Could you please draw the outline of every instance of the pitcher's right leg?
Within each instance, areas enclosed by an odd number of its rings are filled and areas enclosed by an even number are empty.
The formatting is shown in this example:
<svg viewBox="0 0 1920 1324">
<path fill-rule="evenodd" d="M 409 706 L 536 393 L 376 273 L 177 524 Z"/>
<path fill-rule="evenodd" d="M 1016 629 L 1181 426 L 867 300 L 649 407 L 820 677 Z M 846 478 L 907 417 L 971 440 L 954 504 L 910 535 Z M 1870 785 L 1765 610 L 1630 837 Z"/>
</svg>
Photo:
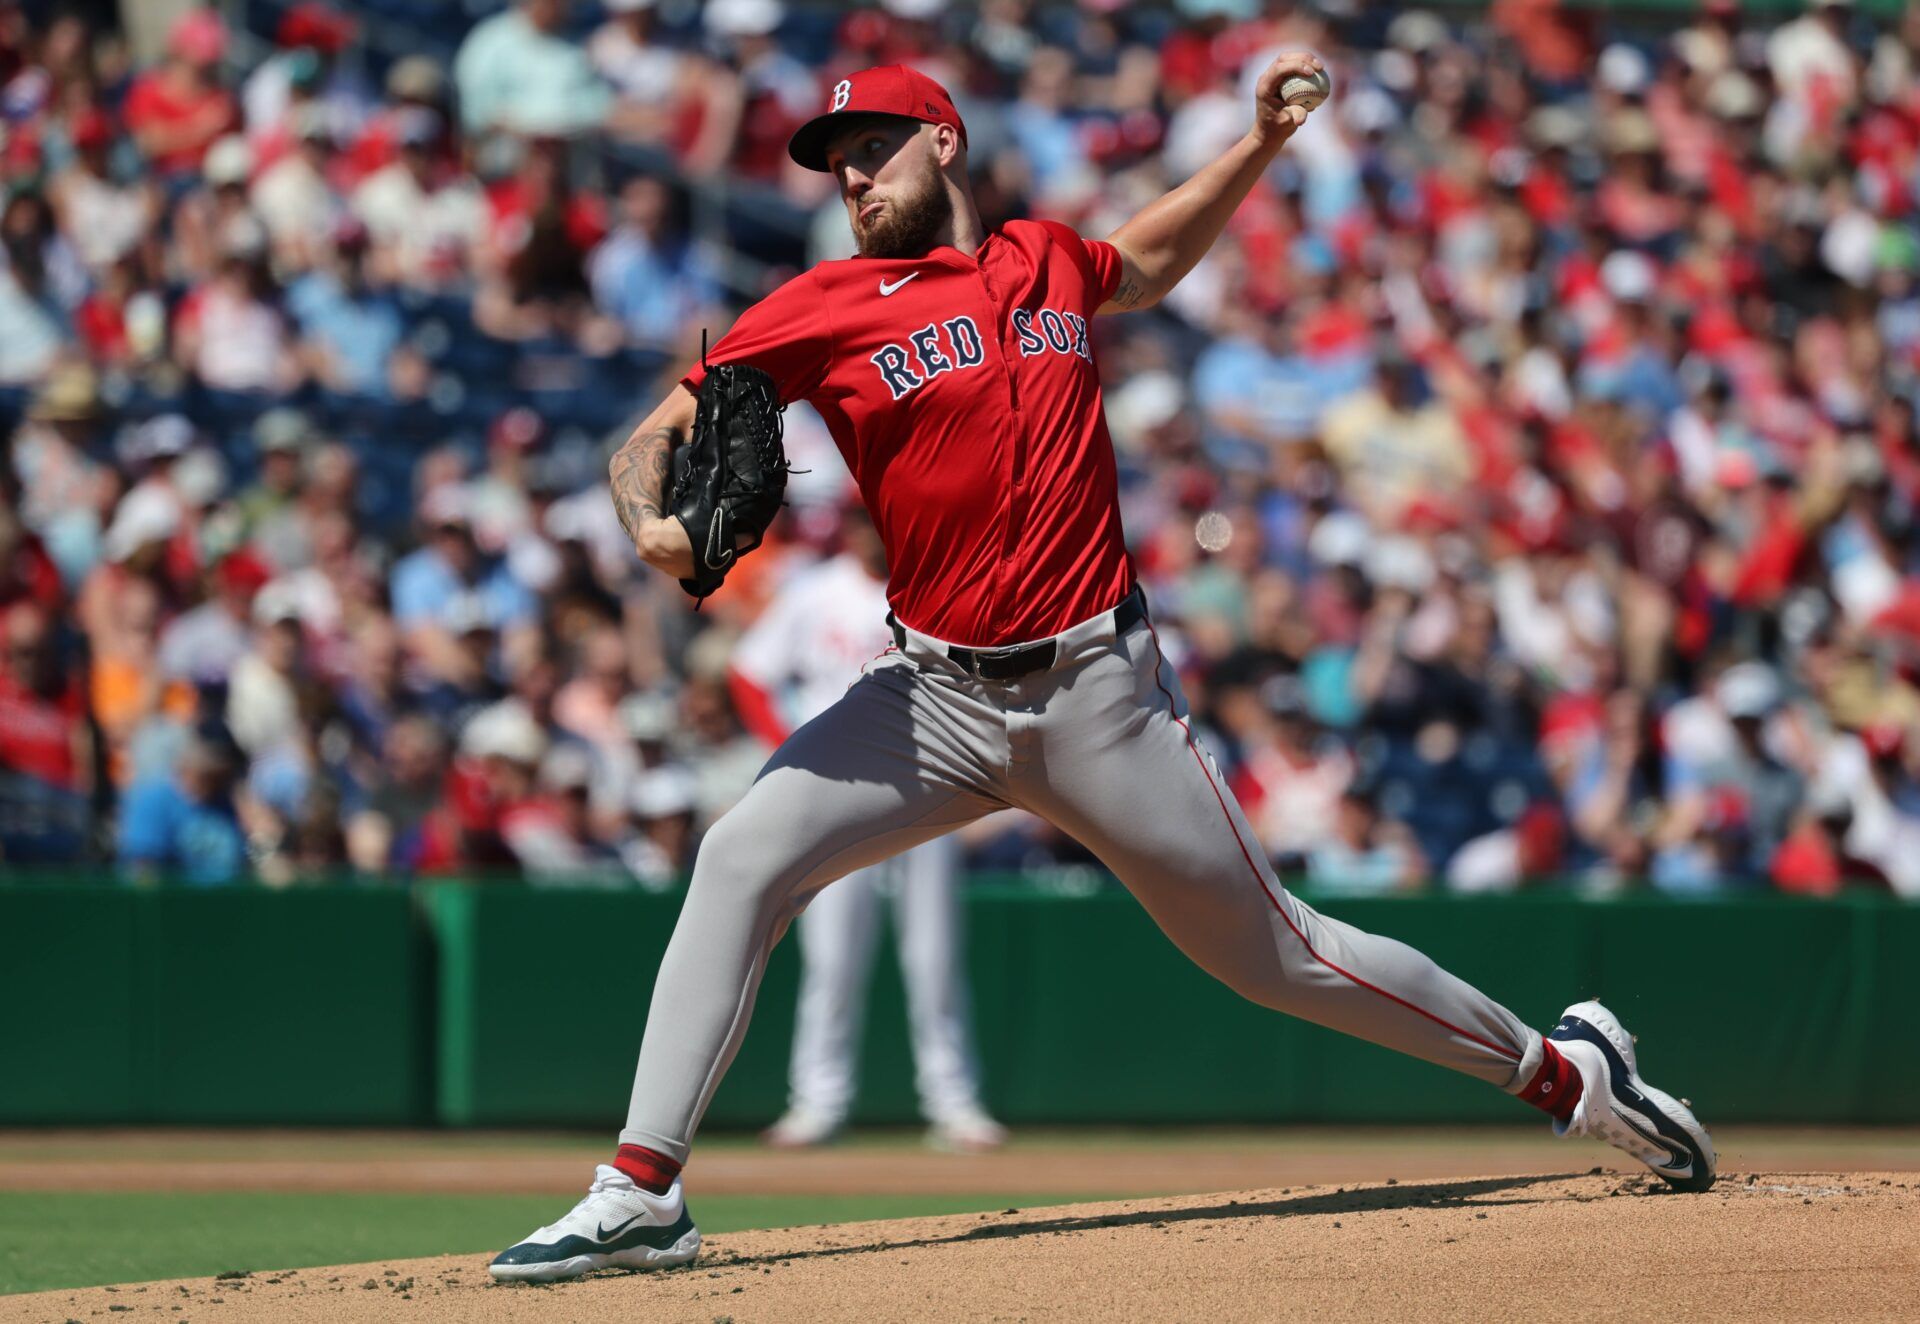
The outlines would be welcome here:
<svg viewBox="0 0 1920 1324">
<path fill-rule="evenodd" d="M 999 808 L 985 771 L 994 758 L 991 725 L 960 709 L 967 697 L 924 681 L 912 664 L 900 661 L 872 666 L 839 702 L 795 733 L 772 758 L 748 794 L 714 826 L 700 848 L 690 889 L 656 980 L 622 1145 L 640 1146 L 678 1164 L 744 1034 L 768 954 L 812 894 L 830 882 Z"/>
<path fill-rule="evenodd" d="M 769 762 L 747 795 L 711 829 L 699 852 L 689 893 L 659 970 L 619 1154 L 611 1165 L 601 1165 L 587 1196 L 568 1215 L 499 1255 L 490 1267 L 494 1277 L 551 1281 L 611 1265 L 646 1268 L 685 1263 L 698 1253 L 699 1237 L 683 1202 L 678 1174 L 698 1123 L 743 1037 L 768 954 L 814 891 L 843 876 L 1001 807 L 984 769 L 1005 765 L 1004 731 L 966 694 L 927 680 L 902 660 L 873 664 L 838 703 L 794 734 Z"/>
</svg>

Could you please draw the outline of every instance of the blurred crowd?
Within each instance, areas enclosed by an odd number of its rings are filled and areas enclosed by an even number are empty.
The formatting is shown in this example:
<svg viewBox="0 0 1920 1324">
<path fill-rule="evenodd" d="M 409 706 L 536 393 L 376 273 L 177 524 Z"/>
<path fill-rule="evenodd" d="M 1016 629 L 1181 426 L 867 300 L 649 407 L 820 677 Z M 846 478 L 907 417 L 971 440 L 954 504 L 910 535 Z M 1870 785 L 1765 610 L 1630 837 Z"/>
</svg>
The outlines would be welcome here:
<svg viewBox="0 0 1920 1324">
<path fill-rule="evenodd" d="M 0 1 L 0 861 L 84 864 L 199 883 L 514 873 L 535 881 L 670 887 L 767 754 L 728 665 L 732 643 L 794 574 L 849 551 L 848 479 L 817 416 L 789 410 L 793 510 L 702 613 L 630 554 L 604 492 L 604 459 L 737 306 L 851 242 L 830 181 L 786 161 L 786 136 L 852 68 L 906 60 L 955 92 L 987 223 L 1038 214 L 1103 235 L 1245 131 L 1252 78 L 1279 47 L 1319 51 L 1336 88 L 1196 271 L 1152 314 L 1100 319 L 1097 344 L 1135 561 L 1204 733 L 1275 863 L 1321 890 L 1883 890 L 1920 897 L 1920 7 L 1821 2 L 1764 17 L 1712 0 L 1644 28 L 1545 0 L 1502 0 L 1447 16 L 1349 0 L 807 5 L 771 0 L 524 0 L 500 6 L 405 0 L 370 9 L 260 3 L 181 12 L 142 45 L 101 10 Z M 1077 877 L 1090 861 L 1043 824 L 1003 813 L 967 831 L 973 865 Z"/>
</svg>

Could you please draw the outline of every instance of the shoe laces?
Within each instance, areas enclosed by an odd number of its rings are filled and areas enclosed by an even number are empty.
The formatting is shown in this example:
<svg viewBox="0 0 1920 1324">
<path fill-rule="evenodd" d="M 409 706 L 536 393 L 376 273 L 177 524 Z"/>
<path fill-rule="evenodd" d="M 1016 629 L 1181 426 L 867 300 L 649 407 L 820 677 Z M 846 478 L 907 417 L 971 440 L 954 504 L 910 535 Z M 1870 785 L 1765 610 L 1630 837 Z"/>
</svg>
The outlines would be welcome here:
<svg viewBox="0 0 1920 1324">
<path fill-rule="evenodd" d="M 610 1165 L 600 1163 L 596 1168 L 594 1178 L 587 1192 L 575 1206 L 576 1212 L 597 1196 L 611 1192 L 633 1192 L 638 1189 L 627 1174 Z"/>
</svg>

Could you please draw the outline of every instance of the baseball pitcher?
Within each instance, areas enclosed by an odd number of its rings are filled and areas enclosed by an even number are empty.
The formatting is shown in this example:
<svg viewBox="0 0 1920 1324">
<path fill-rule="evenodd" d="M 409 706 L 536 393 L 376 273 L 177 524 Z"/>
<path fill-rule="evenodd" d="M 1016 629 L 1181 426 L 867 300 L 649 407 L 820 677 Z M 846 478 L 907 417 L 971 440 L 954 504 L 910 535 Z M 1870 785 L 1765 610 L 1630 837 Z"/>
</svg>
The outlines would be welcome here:
<svg viewBox="0 0 1920 1324">
<path fill-rule="evenodd" d="M 700 1246 L 678 1179 L 699 1121 L 744 1034 L 769 951 L 825 884 L 1008 805 L 1042 816 L 1095 851 L 1189 958 L 1250 1000 L 1483 1079 L 1548 1113 L 1560 1134 L 1591 1134 L 1620 1147 L 1680 1189 L 1704 1190 L 1715 1176 L 1712 1142 L 1689 1108 L 1638 1077 L 1632 1038 L 1598 1002 L 1575 1003 L 1547 1036 L 1410 948 L 1319 915 L 1280 887 L 1211 757 L 1192 735 L 1178 677 L 1163 655 L 1126 551 L 1089 321 L 1153 306 L 1195 265 L 1319 98 L 1292 89 L 1325 85 L 1318 58 L 1283 53 L 1259 77 L 1250 129 L 1220 157 L 1100 241 L 1053 222 L 1016 221 L 986 233 L 969 189 L 966 127 L 941 86 L 901 65 L 865 70 L 835 84 L 823 114 L 800 127 L 788 147 L 797 163 L 835 176 L 859 256 L 817 265 L 749 308 L 613 459 L 612 500 L 642 559 L 705 594 L 757 540 L 783 475 L 776 404 L 805 398 L 827 422 L 885 545 L 893 644 L 833 706 L 795 732 L 703 843 L 680 920 L 659 971 L 618 1153 L 572 1211 L 493 1260 L 495 1278 L 554 1281 L 608 1266 L 643 1268 L 686 1263 Z"/>
</svg>

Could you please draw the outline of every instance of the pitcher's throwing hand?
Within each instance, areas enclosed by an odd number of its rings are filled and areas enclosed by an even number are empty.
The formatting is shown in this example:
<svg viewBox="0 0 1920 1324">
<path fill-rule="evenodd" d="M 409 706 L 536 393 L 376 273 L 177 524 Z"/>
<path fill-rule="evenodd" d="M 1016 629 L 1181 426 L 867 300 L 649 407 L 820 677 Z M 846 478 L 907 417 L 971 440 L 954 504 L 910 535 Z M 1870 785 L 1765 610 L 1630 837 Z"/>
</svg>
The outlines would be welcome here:
<svg viewBox="0 0 1920 1324">
<path fill-rule="evenodd" d="M 1288 51 L 1277 56 L 1260 76 L 1256 85 L 1256 114 L 1255 133 L 1277 147 L 1295 132 L 1325 97 L 1326 77 L 1324 65 L 1318 57 L 1307 51 Z M 1295 80 L 1321 86 L 1320 100 L 1309 102 L 1301 97 L 1299 88 L 1289 88 L 1288 84 Z"/>
</svg>

